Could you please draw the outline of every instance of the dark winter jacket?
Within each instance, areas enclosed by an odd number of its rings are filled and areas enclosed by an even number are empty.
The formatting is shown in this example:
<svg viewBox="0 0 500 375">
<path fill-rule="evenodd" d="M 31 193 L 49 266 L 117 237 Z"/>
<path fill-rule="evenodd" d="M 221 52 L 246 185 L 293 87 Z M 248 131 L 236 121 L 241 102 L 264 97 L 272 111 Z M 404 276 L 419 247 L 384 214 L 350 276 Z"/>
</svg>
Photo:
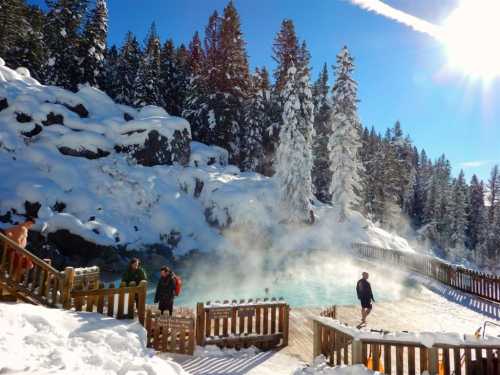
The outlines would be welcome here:
<svg viewBox="0 0 500 375">
<path fill-rule="evenodd" d="M 373 301 L 375 302 L 372 291 L 370 283 L 366 280 L 365 279 L 361 279 L 357 282 L 356 289 L 357 295 L 359 300 L 364 300 Z"/>
<path fill-rule="evenodd" d="M 154 303 L 159 303 L 159 309 L 164 310 L 168 309 L 168 305 L 171 305 L 174 299 L 175 295 L 175 288 L 176 284 L 173 275 L 169 275 L 166 277 L 160 277 L 156 290 L 154 301 Z"/>
<path fill-rule="evenodd" d="M 130 282 L 134 282 L 138 285 L 140 281 L 145 280 L 147 280 L 147 276 L 146 273 L 143 268 L 139 267 L 135 270 L 131 269 L 133 268 L 128 268 L 128 270 L 123 274 L 122 279 L 123 282 L 127 283 L 127 286 Z"/>
</svg>

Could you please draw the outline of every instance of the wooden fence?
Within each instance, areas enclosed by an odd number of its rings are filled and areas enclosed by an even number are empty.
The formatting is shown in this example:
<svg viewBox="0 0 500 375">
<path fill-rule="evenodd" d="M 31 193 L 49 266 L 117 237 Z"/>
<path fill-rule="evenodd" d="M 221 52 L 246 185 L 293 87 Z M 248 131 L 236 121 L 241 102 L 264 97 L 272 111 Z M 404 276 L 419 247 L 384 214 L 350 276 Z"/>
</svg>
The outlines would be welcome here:
<svg viewBox="0 0 500 375">
<path fill-rule="evenodd" d="M 397 265 L 402 266 L 437 280 L 452 287 L 496 302 L 500 302 L 500 277 L 493 275 L 479 272 L 461 267 L 457 267 L 426 255 L 421 254 L 417 254 L 382 248 L 370 245 L 355 243 L 352 248 L 357 251 L 359 255 L 368 258 L 383 260 Z"/>
<path fill-rule="evenodd" d="M 263 350 L 278 346 L 284 347 L 288 345 L 289 329 L 289 306 L 282 299 L 267 299 L 262 300 L 258 299 L 254 300 L 250 299 L 246 301 L 241 299 L 239 303 L 235 300 L 212 304 L 210 302 L 197 304 L 196 321 L 196 341 L 198 345 L 216 345 L 220 347 L 241 348 L 253 345 Z"/>
<path fill-rule="evenodd" d="M 133 319 L 137 317 L 140 323 L 144 325 L 145 321 L 145 312 L 147 288 L 147 282 L 143 280 L 137 286 L 134 281 L 127 285 L 123 281 L 118 288 L 111 282 L 107 288 L 101 281 L 99 288 L 88 290 L 71 290 L 70 295 L 70 299 L 68 308 L 73 308 L 77 311 L 97 312 L 112 317 L 119 319 Z"/>
<path fill-rule="evenodd" d="M 147 333 L 147 346 L 153 348 L 158 351 L 183 354 L 193 355 L 195 343 L 195 320 L 193 311 L 189 309 L 174 309 L 173 317 L 167 314 L 162 315 L 159 310 L 151 308 L 147 308 L 145 326 Z"/>
<path fill-rule="evenodd" d="M 0 268 L 0 289 L 5 289 L 10 294 L 26 302 L 46 305 L 52 307 L 60 307 L 67 306 L 69 298 L 70 275 L 67 271 L 60 272 L 54 268 L 47 262 L 37 257 L 28 251 L 18 245 L 9 238 L 0 233 L 0 249 L 1 253 Z M 32 267 L 27 267 L 30 263 Z M 4 293 L 0 290 L 0 294 Z"/>
<path fill-rule="evenodd" d="M 363 364 L 369 368 L 385 374 L 408 375 L 419 374 L 427 370 L 431 375 L 437 374 L 442 375 L 496 375 L 500 374 L 500 341 L 488 343 L 473 336 L 465 336 L 463 344 L 454 345 L 437 343 L 430 347 L 426 347 L 416 339 L 405 341 L 386 334 L 379 338 L 364 337 L 351 334 L 337 324 L 337 327 L 319 319 L 313 321 L 314 327 L 314 344 L 313 353 L 314 357 L 323 354 L 331 366 L 344 365 Z"/>
</svg>

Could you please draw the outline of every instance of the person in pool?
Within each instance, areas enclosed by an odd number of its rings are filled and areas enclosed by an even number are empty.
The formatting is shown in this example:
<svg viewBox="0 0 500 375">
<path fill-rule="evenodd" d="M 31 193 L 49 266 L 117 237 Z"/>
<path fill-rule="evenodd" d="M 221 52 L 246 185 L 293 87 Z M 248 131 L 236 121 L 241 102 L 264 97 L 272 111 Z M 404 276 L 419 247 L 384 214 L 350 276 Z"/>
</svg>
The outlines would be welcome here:
<svg viewBox="0 0 500 375">
<path fill-rule="evenodd" d="M 356 288 L 357 296 L 361 303 L 361 325 L 366 324 L 366 320 L 367 316 L 371 313 L 372 307 L 372 302 L 375 302 L 372 291 L 370 283 L 367 281 L 370 275 L 366 272 L 362 272 L 362 277 L 357 283 Z"/>
</svg>

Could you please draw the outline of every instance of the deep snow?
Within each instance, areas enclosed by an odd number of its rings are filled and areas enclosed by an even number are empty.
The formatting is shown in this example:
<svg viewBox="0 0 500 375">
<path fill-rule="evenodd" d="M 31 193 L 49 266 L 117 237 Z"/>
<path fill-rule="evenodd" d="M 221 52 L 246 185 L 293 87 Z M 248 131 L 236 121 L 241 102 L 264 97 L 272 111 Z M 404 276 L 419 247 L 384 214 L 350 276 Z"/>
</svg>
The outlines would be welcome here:
<svg viewBox="0 0 500 375">
<path fill-rule="evenodd" d="M 95 313 L 79 313 L 48 308 L 26 304 L 12 304 L 0 303 L 0 374 L 14 373 L 33 374 L 115 374 L 119 375 L 136 374 L 161 375 L 179 375 L 186 374 L 178 364 L 155 357 L 153 351 L 145 347 L 146 330 L 136 321 L 120 321 Z"/>
</svg>

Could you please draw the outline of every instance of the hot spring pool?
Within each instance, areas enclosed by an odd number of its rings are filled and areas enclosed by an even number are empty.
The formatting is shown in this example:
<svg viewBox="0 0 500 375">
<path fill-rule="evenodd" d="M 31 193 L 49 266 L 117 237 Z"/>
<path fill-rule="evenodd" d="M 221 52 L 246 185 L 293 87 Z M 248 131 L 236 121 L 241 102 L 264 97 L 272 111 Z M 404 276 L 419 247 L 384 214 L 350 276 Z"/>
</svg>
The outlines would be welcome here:
<svg viewBox="0 0 500 375">
<path fill-rule="evenodd" d="M 202 262 L 175 270 L 182 278 L 183 286 L 181 295 L 175 299 L 175 306 L 194 307 L 199 302 L 271 297 L 283 297 L 292 307 L 315 307 L 336 304 L 358 304 L 354 286 L 364 270 L 368 272 L 376 301 L 395 301 L 415 291 L 417 285 L 406 277 L 404 273 L 388 268 L 376 266 L 363 261 L 344 258 L 340 259 L 326 256 L 313 256 L 311 257 L 300 257 L 272 266 L 267 262 L 226 262 L 207 264 Z M 153 303 L 156 280 L 152 280 L 148 296 L 148 303 Z"/>
</svg>

